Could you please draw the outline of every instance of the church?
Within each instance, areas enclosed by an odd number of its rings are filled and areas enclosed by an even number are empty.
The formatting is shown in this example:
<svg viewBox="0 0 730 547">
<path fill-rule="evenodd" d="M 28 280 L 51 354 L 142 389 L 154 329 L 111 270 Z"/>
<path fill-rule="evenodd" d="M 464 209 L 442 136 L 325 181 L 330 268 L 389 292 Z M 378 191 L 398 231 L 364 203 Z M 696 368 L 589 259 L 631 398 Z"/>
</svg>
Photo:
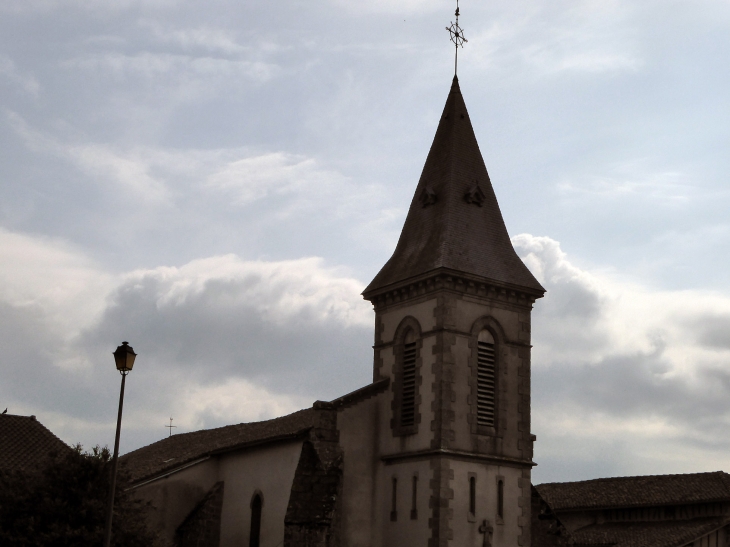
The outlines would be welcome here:
<svg viewBox="0 0 730 547">
<path fill-rule="evenodd" d="M 597 480 L 532 486 L 534 436 L 531 432 L 531 311 L 545 291 L 516 254 L 513 248 L 455 76 L 395 251 L 362 294 L 375 309 L 373 383 L 332 401 L 315 401 L 312 407 L 275 419 L 175 435 L 122 456 L 121 460 L 137 497 L 151 502 L 150 521 L 167 545 L 206 547 L 421 547 L 604 545 L 623 547 L 727 547 L 730 516 L 730 477 L 723 472 Z"/>
</svg>

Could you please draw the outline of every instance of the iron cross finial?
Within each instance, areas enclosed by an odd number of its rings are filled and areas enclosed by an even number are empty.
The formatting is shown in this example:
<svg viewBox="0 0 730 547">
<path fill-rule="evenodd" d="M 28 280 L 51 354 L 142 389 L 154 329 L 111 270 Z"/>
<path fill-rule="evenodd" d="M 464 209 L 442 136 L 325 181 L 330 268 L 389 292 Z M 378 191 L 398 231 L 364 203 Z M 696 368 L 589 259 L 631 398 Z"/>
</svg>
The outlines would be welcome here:
<svg viewBox="0 0 730 547">
<path fill-rule="evenodd" d="M 170 423 L 169 425 L 165 425 L 164 427 L 169 428 L 169 437 L 171 437 L 172 429 L 173 428 L 177 428 L 177 426 L 172 425 L 173 419 L 174 418 L 170 417 Z"/>
<path fill-rule="evenodd" d="M 464 35 L 463 30 L 459 25 L 459 21 L 458 21 L 460 13 L 458 2 L 457 0 L 457 6 L 455 12 L 455 22 L 452 22 L 450 26 L 445 28 L 449 33 L 451 41 L 455 46 L 455 76 L 456 76 L 458 64 L 458 48 L 463 46 L 464 43 L 468 42 Z"/>
</svg>

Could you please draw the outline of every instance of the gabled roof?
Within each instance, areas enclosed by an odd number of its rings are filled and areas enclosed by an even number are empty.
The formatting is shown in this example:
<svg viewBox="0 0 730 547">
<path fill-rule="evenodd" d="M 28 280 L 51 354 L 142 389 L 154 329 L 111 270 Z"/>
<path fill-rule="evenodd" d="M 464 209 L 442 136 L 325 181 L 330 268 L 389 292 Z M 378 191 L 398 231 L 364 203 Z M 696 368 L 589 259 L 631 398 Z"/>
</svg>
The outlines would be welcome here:
<svg viewBox="0 0 730 547">
<path fill-rule="evenodd" d="M 544 290 L 515 252 L 506 229 L 489 176 L 480 151 L 458 83 L 455 77 L 396 248 L 392 256 L 363 293 L 367 299 L 380 290 L 395 286 L 401 282 L 441 269 L 459 272 L 511 286 L 517 286 L 541 295 Z"/>
<path fill-rule="evenodd" d="M 542 497 L 554 511 L 564 511 L 601 508 L 655 506 L 724 501 L 730 501 L 730 475 L 721 471 L 704 473 L 606 478 L 575 482 L 539 484 L 536 488 Z"/>
<path fill-rule="evenodd" d="M 320 416 L 325 410 L 305 409 L 289 415 L 265 421 L 245 423 L 175 435 L 128 453 L 120 458 L 133 483 L 158 476 L 210 455 L 260 443 L 274 441 L 279 439 L 296 438 L 318 424 Z"/>
<path fill-rule="evenodd" d="M 207 456 L 267 443 L 290 439 L 301 438 L 312 428 L 325 429 L 333 427 L 333 417 L 338 410 L 359 403 L 384 391 L 389 386 L 389 378 L 375 382 L 332 401 L 316 401 L 312 408 L 301 410 L 285 416 L 265 421 L 245 423 L 174 435 L 121 456 L 120 460 L 129 474 L 132 483 L 137 483 L 167 474 Z"/>
<path fill-rule="evenodd" d="M 35 416 L 23 416 L 3 414 L 0 418 L 0 471 L 32 471 L 44 465 L 51 454 L 73 450 L 37 420 Z"/>
<path fill-rule="evenodd" d="M 603 546 L 626 547 L 682 547 L 705 535 L 718 529 L 723 525 L 724 520 L 720 517 L 685 520 L 645 522 L 616 522 L 599 524 L 587 526 L 576 531 L 571 534 L 574 546 Z"/>
</svg>

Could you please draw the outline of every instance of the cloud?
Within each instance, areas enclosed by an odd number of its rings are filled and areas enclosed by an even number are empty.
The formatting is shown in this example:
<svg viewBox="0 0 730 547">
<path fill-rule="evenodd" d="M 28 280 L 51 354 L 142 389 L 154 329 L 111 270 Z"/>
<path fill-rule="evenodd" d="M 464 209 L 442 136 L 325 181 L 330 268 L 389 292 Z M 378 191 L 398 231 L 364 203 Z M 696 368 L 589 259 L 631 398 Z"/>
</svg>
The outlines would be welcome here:
<svg viewBox="0 0 730 547">
<path fill-rule="evenodd" d="M 591 197 L 603 200 L 607 199 L 616 199 L 639 198 L 652 200 L 652 203 L 673 206 L 682 205 L 699 196 L 701 189 L 697 183 L 691 179 L 690 175 L 677 171 L 653 171 L 647 157 L 633 160 L 627 160 L 604 170 L 601 176 L 595 176 L 579 181 L 566 179 L 558 183 L 558 190 L 567 198 L 578 197 Z"/>
<path fill-rule="evenodd" d="M 294 392 L 306 385 L 308 390 L 319 384 L 317 373 L 325 373 L 327 364 L 337 366 L 338 355 L 329 353 L 340 345 L 347 346 L 369 329 L 372 312 L 360 296 L 362 284 L 322 265 L 321 259 L 313 258 L 278 262 L 244 261 L 234 255 L 195 260 L 179 268 L 166 267 L 133 272 L 117 287 L 99 323 L 84 335 L 85 345 L 101 347 L 117 333 L 122 333 L 147 355 L 146 359 L 165 368 L 170 367 L 200 382 L 219 380 L 234 376 L 253 378 L 284 391 Z M 281 374 L 286 374 L 289 380 L 276 386 Z"/>
<path fill-rule="evenodd" d="M 21 74 L 18 70 L 14 61 L 6 55 L 0 55 L 0 77 L 4 77 L 6 78 L 18 86 L 31 96 L 36 97 L 38 96 L 40 89 L 40 85 L 36 79 L 32 76 Z"/>
<path fill-rule="evenodd" d="M 612 474 L 698 471 L 715 467 L 730 447 L 730 441 L 723 433 L 730 424 L 730 347 L 726 328 L 730 323 L 730 297 L 722 293 L 694 290 L 671 291 L 649 288 L 604 272 L 589 272 L 573 265 L 555 240 L 523 234 L 513 238 L 516 249 L 547 290 L 546 298 L 537 301 L 533 315 L 533 405 L 534 427 L 540 440 L 536 457 L 552 470 L 540 480 L 565 480 Z M 606 448 L 618 445 L 624 457 L 615 460 L 605 459 Z M 707 457 L 698 463 L 696 455 L 705 450 Z"/>
<path fill-rule="evenodd" d="M 578 3 L 562 2 L 546 4 L 542 3 L 524 3 L 519 10 L 506 9 L 502 6 L 495 6 L 490 14 L 491 24 L 483 30 L 467 35 L 474 50 L 469 59 L 483 66 L 514 72 L 516 67 L 521 65 L 524 73 L 544 77 L 571 73 L 587 74 L 634 72 L 640 69 L 644 63 L 642 59 L 631 14 L 635 10 L 624 2 L 590 2 Z"/>
<path fill-rule="evenodd" d="M 206 178 L 206 186 L 222 191 L 232 196 L 237 204 L 244 205 L 271 195 L 282 195 L 299 194 L 302 199 L 319 197 L 324 193 L 332 193 L 334 189 L 346 186 L 348 181 L 339 173 L 322 169 L 313 158 L 280 152 L 276 152 L 230 161 L 220 169 Z"/>
<path fill-rule="evenodd" d="M 62 63 L 62 67 L 94 71 L 106 71 L 121 81 L 129 77 L 139 76 L 148 79 L 164 81 L 165 86 L 190 84 L 191 77 L 202 84 L 204 78 L 236 78 L 240 76 L 258 82 L 265 82 L 276 76 L 279 70 L 276 65 L 263 62 L 207 56 L 196 56 L 168 53 L 143 52 L 133 55 L 112 52 L 112 53 L 93 54 L 67 60 Z"/>
<path fill-rule="evenodd" d="M 347 0 L 331 0 L 332 3 L 339 7 L 361 13 L 365 12 L 376 13 L 396 13 L 400 15 L 431 13 L 437 11 L 443 7 L 443 4 L 437 0 L 403 0 L 397 3 L 391 2 L 387 0 L 365 0 L 361 1 Z"/>
<path fill-rule="evenodd" d="M 0 301 L 19 310 L 39 310 L 48 321 L 47 327 L 67 338 L 79 333 L 81 329 L 98 320 L 104 306 L 104 298 L 114 283 L 114 276 L 107 273 L 79 250 L 60 239 L 16 233 L 0 228 Z"/>
<path fill-rule="evenodd" d="M 273 417 L 347 392 L 369 382 L 372 309 L 359 295 L 363 284 L 340 269 L 327 267 L 320 257 L 278 261 L 246 260 L 232 254 L 196 259 L 182 265 L 151 268 L 112 275 L 63 241 L 4 231 L 0 235 L 0 282 L 0 320 L 4 358 L 0 396 L 13 413 L 33 413 L 69 442 L 111 442 L 117 386 L 110 353 L 123 338 L 130 341 L 139 354 L 127 395 L 125 451 L 162 437 L 165 420 L 172 414 L 181 431 Z M 706 291 L 665 291 L 642 286 L 610 273 L 584 270 L 573 264 L 554 239 L 523 234 L 513 238 L 516 249 L 547 290 L 547 296 L 536 303 L 533 324 L 533 417 L 538 441 L 536 459 L 549 471 L 536 470 L 536 480 L 557 480 L 625 473 L 696 471 L 721 466 L 730 444 L 723 433 L 730 424 L 730 344 L 726 335 L 730 321 L 730 296 Z"/>
<path fill-rule="evenodd" d="M 99 435 L 112 432 L 117 384 L 110 353 L 123 339 L 129 340 L 139 355 L 129 383 L 125 419 L 128 428 L 125 444 L 128 450 L 160 437 L 162 423 L 171 414 L 182 431 L 274 417 L 310 405 L 316 398 L 331 399 L 368 382 L 372 357 L 369 351 L 373 320 L 371 306 L 359 296 L 364 285 L 337 268 L 327 268 L 319 257 L 284 261 L 246 261 L 232 254 L 195 260 L 181 266 L 136 270 L 116 277 L 100 269 L 80 251 L 62 243 L 24 234 L 0 233 L 0 282 L 0 319 L 3 354 L 3 376 L 0 397 L 13 414 L 35 414 L 66 441 L 93 444 L 111 441 Z"/>
<path fill-rule="evenodd" d="M 75 8 L 82 9 L 88 12 L 121 12 L 140 5 L 148 8 L 175 7 L 180 0 L 4 0 L 0 5 L 0 10 L 12 13 L 45 13 L 60 9 L 71 9 Z"/>
<path fill-rule="evenodd" d="M 149 29 L 157 42 L 176 45 L 184 50 L 193 50 L 200 49 L 208 51 L 215 51 L 227 54 L 240 54 L 251 50 L 251 48 L 238 44 L 232 32 L 225 29 L 205 25 L 192 28 L 174 28 L 163 25 L 153 19 L 146 19 L 139 22 L 140 26 Z"/>
<path fill-rule="evenodd" d="M 198 194 L 201 199 L 216 199 L 225 197 L 227 203 L 242 207 L 261 200 L 271 199 L 278 200 L 279 208 L 275 216 L 280 219 L 306 210 L 327 209 L 330 216 L 355 215 L 361 202 L 377 201 L 383 190 L 373 185 L 354 186 L 352 181 L 334 169 L 324 166 L 315 158 L 280 151 L 255 153 L 245 147 L 212 149 L 181 149 L 114 145 L 98 143 L 72 143 L 35 129 L 16 113 L 8 112 L 8 119 L 17 133 L 31 150 L 60 157 L 72 164 L 96 185 L 111 185 L 123 189 L 137 200 L 152 205 L 171 204 L 180 195 Z M 194 200 L 197 208 L 200 200 Z"/>
</svg>

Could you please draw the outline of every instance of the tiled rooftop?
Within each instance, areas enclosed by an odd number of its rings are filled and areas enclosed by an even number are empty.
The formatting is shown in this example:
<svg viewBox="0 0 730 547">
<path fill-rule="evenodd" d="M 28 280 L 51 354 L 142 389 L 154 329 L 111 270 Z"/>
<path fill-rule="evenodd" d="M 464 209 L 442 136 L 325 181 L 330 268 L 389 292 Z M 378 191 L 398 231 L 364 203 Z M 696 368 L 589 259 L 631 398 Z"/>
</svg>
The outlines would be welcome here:
<svg viewBox="0 0 730 547">
<path fill-rule="evenodd" d="M 268 442 L 278 438 L 295 437 L 314 427 L 322 426 L 321 416 L 336 409 L 349 406 L 383 392 L 389 384 L 389 380 L 385 379 L 365 386 L 344 396 L 329 402 L 317 401 L 312 408 L 301 410 L 286 416 L 264 421 L 245 423 L 175 435 L 123 455 L 120 460 L 131 475 L 132 482 L 137 482 L 163 474 L 207 455 L 249 445 Z"/>
<path fill-rule="evenodd" d="M 71 451 L 70 447 L 63 442 L 37 420 L 35 416 L 23 416 L 3 414 L 0 418 L 0 470 L 29 471 L 42 466 L 50 454 L 54 452 Z"/>
<path fill-rule="evenodd" d="M 455 77 L 436 132 L 394 253 L 363 293 L 368 300 L 380 291 L 439 269 L 460 272 L 506 284 L 521 287 L 541 296 L 544 290 L 517 255 L 512 245 L 483 159 L 474 132 L 458 82 Z M 477 185 L 482 197 L 477 200 L 467 199 L 467 194 L 473 195 Z"/>
<path fill-rule="evenodd" d="M 245 423 L 175 435 L 121 456 L 120 461 L 131 475 L 131 481 L 136 482 L 159 475 L 212 453 L 233 449 L 237 447 L 280 438 L 293 437 L 316 425 L 319 413 L 324 411 L 312 409 L 305 409 L 289 415 L 266 421 Z"/>
<path fill-rule="evenodd" d="M 556 483 L 547 483 L 535 486 L 539 493 L 554 511 L 560 511 L 597 508 L 654 506 L 719 501 L 723 500 L 730 501 L 730 475 L 720 471 L 715 472 L 686 474 L 606 478 L 576 482 Z"/>
<path fill-rule="evenodd" d="M 717 517 L 688 520 L 652 522 L 620 523 L 607 523 L 592 525 L 573 532 L 572 537 L 575 546 L 586 546 L 611 545 L 617 547 L 682 547 L 692 541 L 721 527 L 724 519 Z"/>
</svg>

